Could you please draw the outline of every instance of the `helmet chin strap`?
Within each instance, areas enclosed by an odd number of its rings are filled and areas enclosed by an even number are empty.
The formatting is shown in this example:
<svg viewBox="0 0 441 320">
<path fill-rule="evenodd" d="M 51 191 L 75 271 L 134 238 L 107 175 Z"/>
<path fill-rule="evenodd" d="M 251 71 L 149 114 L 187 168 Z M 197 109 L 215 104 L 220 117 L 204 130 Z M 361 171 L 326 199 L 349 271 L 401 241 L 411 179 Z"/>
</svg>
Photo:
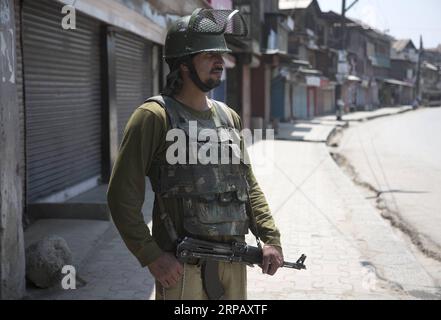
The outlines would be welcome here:
<svg viewBox="0 0 441 320">
<path fill-rule="evenodd" d="M 185 64 L 189 69 L 190 73 L 190 77 L 193 82 L 200 90 L 204 92 L 208 92 L 218 86 L 212 86 L 208 85 L 202 81 L 198 75 L 196 70 L 194 66 L 192 56 L 190 56 L 188 60 L 187 60 Z"/>
</svg>

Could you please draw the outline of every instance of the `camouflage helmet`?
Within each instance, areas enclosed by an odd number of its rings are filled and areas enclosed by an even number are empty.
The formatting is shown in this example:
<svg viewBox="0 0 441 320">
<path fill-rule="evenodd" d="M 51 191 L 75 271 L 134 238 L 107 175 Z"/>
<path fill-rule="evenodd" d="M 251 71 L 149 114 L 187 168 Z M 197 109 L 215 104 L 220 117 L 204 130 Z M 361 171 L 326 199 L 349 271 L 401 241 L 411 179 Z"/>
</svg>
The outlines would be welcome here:
<svg viewBox="0 0 441 320">
<path fill-rule="evenodd" d="M 249 33 L 244 19 L 238 10 L 226 10 L 204 9 L 198 8 L 191 15 L 183 17 L 173 22 L 168 31 L 165 43 L 165 52 L 164 59 L 180 58 L 202 52 L 212 52 L 227 53 L 232 51 L 227 47 L 224 35 L 241 36 L 245 36 Z"/>
</svg>

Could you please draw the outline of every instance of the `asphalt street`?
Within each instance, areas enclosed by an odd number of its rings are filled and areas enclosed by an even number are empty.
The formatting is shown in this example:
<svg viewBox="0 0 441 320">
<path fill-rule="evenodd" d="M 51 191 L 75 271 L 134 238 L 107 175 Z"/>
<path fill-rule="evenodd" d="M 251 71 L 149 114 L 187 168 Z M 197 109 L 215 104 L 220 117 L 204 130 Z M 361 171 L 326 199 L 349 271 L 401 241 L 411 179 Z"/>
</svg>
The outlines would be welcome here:
<svg viewBox="0 0 441 320">
<path fill-rule="evenodd" d="M 362 123 L 351 123 L 350 127 L 344 131 L 338 151 L 356 171 L 357 178 L 379 192 L 378 200 L 385 206 L 388 217 L 398 229 L 404 232 L 417 248 L 421 252 L 441 263 L 441 139 L 441 108 L 426 108 L 412 112 Z M 441 272 L 434 270 L 440 280 Z"/>
<path fill-rule="evenodd" d="M 432 171 L 424 178 L 430 180 L 432 175 L 441 172 L 441 108 L 425 108 L 414 112 L 410 112 L 399 115 L 377 119 L 357 124 L 353 122 L 346 132 L 340 144 L 345 148 L 341 150 L 349 154 L 356 144 L 359 149 L 353 151 L 365 157 L 365 153 L 374 157 L 375 151 L 379 157 L 379 161 L 385 161 L 381 164 L 387 172 L 391 174 L 390 183 L 394 182 L 396 176 L 400 176 L 403 180 L 409 180 L 408 176 L 411 172 L 411 165 L 415 165 L 419 168 L 428 168 Z M 371 177 L 373 184 L 380 188 L 387 187 L 381 177 Z M 414 181 L 409 181 L 408 186 L 412 185 Z M 433 195 L 440 195 L 433 192 L 427 192 Z M 441 208 L 441 204 L 438 200 L 439 205 L 438 210 Z M 374 164 L 375 160 L 370 162 Z"/>
</svg>

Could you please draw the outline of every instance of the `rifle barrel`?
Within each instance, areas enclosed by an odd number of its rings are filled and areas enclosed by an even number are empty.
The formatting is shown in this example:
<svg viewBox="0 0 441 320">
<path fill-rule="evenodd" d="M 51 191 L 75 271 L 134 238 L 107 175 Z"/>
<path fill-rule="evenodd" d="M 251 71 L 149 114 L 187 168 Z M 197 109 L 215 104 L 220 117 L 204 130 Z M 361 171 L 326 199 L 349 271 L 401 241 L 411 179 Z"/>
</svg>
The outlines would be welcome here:
<svg viewBox="0 0 441 320">
<path fill-rule="evenodd" d="M 299 270 L 303 269 L 307 269 L 305 268 L 307 267 L 302 264 L 295 263 L 289 262 L 284 262 L 283 265 L 283 267 L 291 268 Z"/>
<path fill-rule="evenodd" d="M 304 262 L 306 258 L 306 257 L 303 253 L 300 258 L 295 263 L 289 262 L 284 261 L 283 266 L 283 267 L 292 268 L 300 270 L 302 269 L 306 269 L 306 265 L 305 267 Z"/>
</svg>

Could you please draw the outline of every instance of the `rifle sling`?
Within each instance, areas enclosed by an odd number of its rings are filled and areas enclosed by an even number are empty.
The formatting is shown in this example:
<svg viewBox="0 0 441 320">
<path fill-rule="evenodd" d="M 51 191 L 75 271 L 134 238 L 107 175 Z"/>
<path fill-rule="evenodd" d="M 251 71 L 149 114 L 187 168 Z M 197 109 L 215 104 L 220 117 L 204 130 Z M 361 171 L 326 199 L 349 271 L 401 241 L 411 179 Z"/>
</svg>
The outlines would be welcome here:
<svg viewBox="0 0 441 320">
<path fill-rule="evenodd" d="M 223 297 L 225 292 L 223 287 L 220 281 L 219 276 L 218 269 L 219 265 L 218 261 L 210 260 L 203 260 L 201 267 L 201 273 L 203 285 L 205 291 L 209 300 L 221 300 Z"/>
<path fill-rule="evenodd" d="M 178 238 L 176 231 L 173 225 L 173 223 L 169 215 L 165 210 L 165 208 L 163 200 L 160 194 L 159 193 L 155 193 L 156 198 L 158 201 L 158 203 L 160 211 L 160 217 L 167 231 L 172 242 L 175 243 L 177 242 Z"/>
<path fill-rule="evenodd" d="M 253 208 L 251 203 L 251 199 L 248 189 L 247 191 L 248 198 L 247 205 L 248 208 L 247 213 L 249 218 L 251 222 L 252 228 L 250 228 L 254 236 L 255 236 L 258 247 L 261 248 L 260 236 L 259 235 L 257 223 Z"/>
</svg>

